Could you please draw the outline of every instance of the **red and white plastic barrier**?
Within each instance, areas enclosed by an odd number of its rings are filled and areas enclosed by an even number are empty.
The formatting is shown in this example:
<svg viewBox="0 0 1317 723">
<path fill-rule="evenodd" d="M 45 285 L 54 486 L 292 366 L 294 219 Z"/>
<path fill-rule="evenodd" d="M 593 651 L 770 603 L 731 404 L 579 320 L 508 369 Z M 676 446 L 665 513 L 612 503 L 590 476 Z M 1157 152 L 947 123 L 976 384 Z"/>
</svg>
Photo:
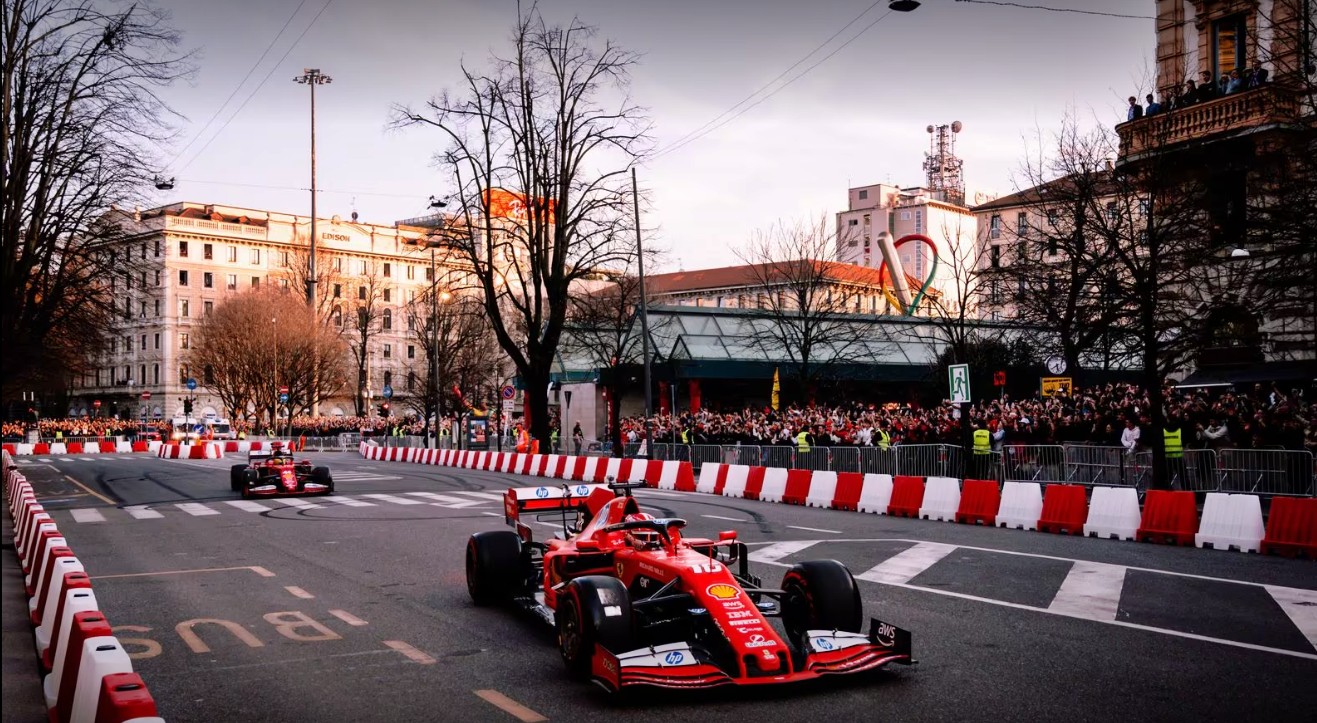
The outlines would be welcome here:
<svg viewBox="0 0 1317 723">
<path fill-rule="evenodd" d="M 37 456 L 52 456 L 100 454 L 124 454 L 143 453 L 156 454 L 163 442 L 157 441 L 122 442 L 105 440 L 97 442 L 12 443 L 3 443 L 3 451 L 14 457 Z"/>
<path fill-rule="evenodd" d="M 158 457 L 168 459 L 218 459 L 224 457 L 224 447 L 219 443 L 209 442 L 198 444 L 181 444 L 171 443 L 161 445 L 158 450 Z"/>
<path fill-rule="evenodd" d="M 3 452 L 5 497 L 14 522 L 15 548 L 24 571 L 30 623 L 34 625 L 34 648 L 41 670 L 49 671 L 43 680 L 43 695 L 50 723 L 125 723 L 129 721 L 160 721 L 154 701 L 140 677 L 132 671 L 131 661 L 98 608 L 89 577 L 36 496 L 31 484 L 13 467 L 10 451 Z"/>
</svg>

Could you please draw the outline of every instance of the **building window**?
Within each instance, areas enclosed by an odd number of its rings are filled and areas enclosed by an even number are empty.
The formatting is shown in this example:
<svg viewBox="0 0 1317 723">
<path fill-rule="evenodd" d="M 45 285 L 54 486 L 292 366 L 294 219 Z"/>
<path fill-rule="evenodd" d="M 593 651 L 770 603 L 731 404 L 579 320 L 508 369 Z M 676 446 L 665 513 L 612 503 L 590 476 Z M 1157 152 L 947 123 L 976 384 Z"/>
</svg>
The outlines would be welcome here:
<svg viewBox="0 0 1317 723">
<path fill-rule="evenodd" d="M 359 286 L 358 295 L 358 299 L 364 301 L 367 297 L 366 290 L 366 286 Z"/>
<path fill-rule="evenodd" d="M 139 302 L 139 318 L 146 318 L 146 302 L 147 301 L 143 300 Z"/>
<path fill-rule="evenodd" d="M 159 258 L 161 255 L 162 249 L 162 245 L 161 241 L 157 240 L 154 246 L 154 257 Z"/>
<path fill-rule="evenodd" d="M 236 274 L 227 274 L 226 277 L 226 289 L 234 292 L 237 288 L 237 278 Z"/>
<path fill-rule="evenodd" d="M 391 263 L 385 262 L 383 265 L 383 276 L 387 278 L 391 276 Z"/>
<path fill-rule="evenodd" d="M 1055 237 L 1050 237 L 1047 242 L 1048 254 L 1055 255 L 1059 253 L 1059 240 Z"/>
<path fill-rule="evenodd" d="M 213 245 L 208 243 L 203 245 L 203 258 L 206 260 L 213 260 Z"/>
<path fill-rule="evenodd" d="M 162 272 L 159 270 L 155 270 L 155 286 L 159 287 L 162 283 Z"/>
<path fill-rule="evenodd" d="M 1218 80 L 1236 70 L 1243 71 L 1246 52 L 1246 21 L 1243 15 L 1235 15 L 1213 22 L 1213 66 L 1214 76 Z"/>
<path fill-rule="evenodd" d="M 214 308 L 214 302 L 208 300 L 203 302 L 203 316 L 208 317 L 212 316 Z"/>
<path fill-rule="evenodd" d="M 160 347 L 160 333 L 156 332 L 153 336 L 153 348 L 159 351 Z"/>
<path fill-rule="evenodd" d="M 186 270 L 179 270 L 179 286 L 189 286 L 189 272 Z"/>
<path fill-rule="evenodd" d="M 343 325 L 342 314 L 342 310 L 340 306 L 335 306 L 332 312 L 332 319 L 334 326 L 341 328 Z"/>
<path fill-rule="evenodd" d="M 158 364 L 153 364 L 153 383 L 157 385 L 160 383 L 160 369 Z"/>
<path fill-rule="evenodd" d="M 415 280 L 415 267 L 410 264 L 406 266 L 406 278 L 409 280 Z"/>
<path fill-rule="evenodd" d="M 858 192 L 858 200 L 868 200 L 868 189 L 863 189 Z"/>
<path fill-rule="evenodd" d="M 183 318 L 190 318 L 190 302 L 186 299 L 181 299 L 179 302 L 179 315 Z"/>
<path fill-rule="evenodd" d="M 1059 215 L 1057 209 L 1048 209 L 1046 213 L 1048 226 L 1055 229 L 1059 219 Z"/>
<path fill-rule="evenodd" d="M 145 334 L 141 334 L 140 337 L 140 350 L 145 351 L 147 347 L 147 338 Z M 145 374 L 142 374 L 143 378 L 145 377 Z"/>
<path fill-rule="evenodd" d="M 848 226 L 857 226 L 860 224 L 859 223 L 858 219 L 851 218 L 848 222 Z"/>
<path fill-rule="evenodd" d="M 334 271 L 338 273 L 342 273 L 343 269 L 342 258 L 336 256 L 333 261 L 333 265 Z"/>
<path fill-rule="evenodd" d="M 363 276 L 367 274 L 367 262 L 364 260 L 358 260 L 358 274 Z"/>
<path fill-rule="evenodd" d="M 406 382 L 406 390 L 409 392 L 413 392 L 415 390 L 417 378 L 415 372 L 409 370 Z"/>
<path fill-rule="evenodd" d="M 410 312 L 407 316 L 407 331 L 415 331 L 415 318 Z"/>
<path fill-rule="evenodd" d="M 1028 228 L 1027 213 L 1023 212 L 1019 212 L 1017 215 L 1017 235 L 1022 238 L 1026 236 Z"/>
<path fill-rule="evenodd" d="M 261 263 L 261 254 L 260 249 L 254 248 L 249 250 L 249 259 L 251 264 L 258 265 Z"/>
<path fill-rule="evenodd" d="M 989 238 L 994 239 L 1000 238 L 1001 232 L 1001 216 L 998 214 L 994 214 L 990 216 L 989 227 Z"/>
<path fill-rule="evenodd" d="M 1106 210 L 1109 221 L 1116 222 L 1119 218 L 1119 214 L 1116 203 L 1114 201 L 1106 203 Z"/>
<path fill-rule="evenodd" d="M 382 317 L 382 325 L 384 330 L 387 331 L 392 330 L 392 309 L 384 309 Z"/>
<path fill-rule="evenodd" d="M 383 345 L 383 358 L 388 359 L 392 358 L 392 349 L 391 344 L 387 343 Z M 386 371 L 386 376 L 388 373 Z"/>
<path fill-rule="evenodd" d="M 188 257 L 189 253 L 188 242 L 186 241 L 179 241 L 179 257 Z"/>
<path fill-rule="evenodd" d="M 285 278 L 280 278 L 279 281 L 280 287 L 286 291 L 290 286 L 289 279 Z"/>
<path fill-rule="evenodd" d="M 290 267 L 290 257 L 288 251 L 280 251 L 281 265 L 284 267 Z"/>
<path fill-rule="evenodd" d="M 424 274 L 424 278 L 426 282 L 434 282 L 434 270 L 431 268 L 426 268 Z M 854 224 L 854 221 L 851 222 Z"/>
<path fill-rule="evenodd" d="M 407 345 L 407 359 L 415 359 L 415 345 Z"/>
<path fill-rule="evenodd" d="M 203 288 L 213 288 L 213 273 L 209 272 L 203 272 Z"/>
<path fill-rule="evenodd" d="M 990 250 L 990 263 L 992 268 L 1000 268 L 1001 252 L 1000 246 L 993 245 Z"/>
<path fill-rule="evenodd" d="M 179 371 L 179 380 L 180 384 L 186 384 L 189 377 L 189 368 L 187 364 L 180 364 Z"/>
<path fill-rule="evenodd" d="M 203 367 L 203 384 L 209 386 L 214 384 L 214 379 L 213 368 L 210 364 Z"/>
<path fill-rule="evenodd" d="M 338 299 L 342 297 L 342 285 L 337 283 L 333 285 L 333 298 Z"/>
<path fill-rule="evenodd" d="M 385 303 L 391 303 L 391 289 L 385 288 L 382 292 L 382 298 Z"/>
<path fill-rule="evenodd" d="M 159 298 L 154 301 L 154 314 L 157 318 L 162 316 L 162 302 Z"/>
<path fill-rule="evenodd" d="M 256 289 L 260 287 L 261 278 L 258 276 L 252 276 L 251 279 L 251 288 Z"/>
<path fill-rule="evenodd" d="M 228 246 L 227 257 L 228 262 L 233 263 L 237 263 L 238 252 L 238 248 L 235 246 Z"/>
<path fill-rule="evenodd" d="M 180 349 L 185 350 L 190 349 L 190 338 L 188 333 L 184 332 L 179 334 L 179 341 Z"/>
</svg>

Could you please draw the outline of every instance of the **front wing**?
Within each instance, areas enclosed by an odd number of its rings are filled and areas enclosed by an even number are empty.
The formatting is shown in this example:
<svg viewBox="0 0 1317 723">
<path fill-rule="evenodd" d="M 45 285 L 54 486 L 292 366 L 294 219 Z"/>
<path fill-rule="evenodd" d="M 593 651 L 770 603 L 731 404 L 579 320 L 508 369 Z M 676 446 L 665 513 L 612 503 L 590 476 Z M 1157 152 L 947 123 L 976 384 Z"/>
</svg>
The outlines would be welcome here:
<svg viewBox="0 0 1317 723">
<path fill-rule="evenodd" d="M 868 635 L 850 632 L 814 630 L 808 631 L 808 649 L 800 669 L 785 673 L 759 676 L 733 674 L 705 660 L 686 643 L 674 643 L 619 653 L 614 653 L 598 645 L 592 661 L 593 680 L 610 691 L 617 691 L 625 687 L 642 686 L 682 689 L 708 688 L 726 685 L 764 685 L 799 682 L 816 679 L 828 674 L 842 674 L 876 670 L 891 663 L 913 664 L 910 632 L 872 618 Z"/>
</svg>

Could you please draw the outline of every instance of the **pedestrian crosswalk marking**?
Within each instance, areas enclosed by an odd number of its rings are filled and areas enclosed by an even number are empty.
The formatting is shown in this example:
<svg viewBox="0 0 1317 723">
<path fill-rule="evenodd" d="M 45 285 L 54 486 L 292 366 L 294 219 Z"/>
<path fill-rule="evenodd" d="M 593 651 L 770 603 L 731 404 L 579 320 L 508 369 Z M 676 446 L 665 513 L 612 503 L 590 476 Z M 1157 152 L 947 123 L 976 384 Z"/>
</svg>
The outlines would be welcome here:
<svg viewBox="0 0 1317 723">
<path fill-rule="evenodd" d="M 375 503 L 367 502 L 353 499 L 349 497 L 337 496 L 327 496 L 320 498 L 324 501 L 338 503 L 346 506 L 357 507 L 368 507 L 375 506 Z"/>
<path fill-rule="evenodd" d="M 216 515 L 221 514 L 217 511 L 212 509 L 201 503 L 180 503 L 175 505 L 179 509 L 193 516 L 201 516 Z"/>
<path fill-rule="evenodd" d="M 419 505 L 424 503 L 419 501 L 408 499 L 386 494 L 367 494 L 361 496 L 369 498 L 400 505 Z"/>
<path fill-rule="evenodd" d="M 87 508 L 83 509 L 72 509 L 71 513 L 75 521 L 81 523 L 90 523 L 105 522 L 106 519 L 99 509 L 92 508 Z"/>
<path fill-rule="evenodd" d="M 408 494 L 414 496 L 423 498 L 439 506 L 458 509 L 487 504 L 488 500 L 466 500 L 430 492 L 409 492 Z"/>
<path fill-rule="evenodd" d="M 246 500 L 232 500 L 225 503 L 243 511 L 256 512 L 263 512 L 268 511 L 272 509 L 258 502 Z"/>
<path fill-rule="evenodd" d="M 136 519 L 156 519 L 165 517 L 162 513 L 151 509 L 144 505 L 138 505 L 134 506 L 129 506 L 122 508 L 131 516 Z"/>
<path fill-rule="evenodd" d="M 321 508 L 321 505 L 297 498 L 282 498 L 277 501 L 288 506 L 306 509 L 317 509 Z"/>
<path fill-rule="evenodd" d="M 921 542 L 895 555 L 865 572 L 854 577 L 867 581 L 890 584 L 902 584 L 907 583 L 955 550 L 957 546 L 940 543 L 928 542 Z"/>
<path fill-rule="evenodd" d="M 502 502 L 504 499 L 504 495 L 495 493 L 474 491 L 446 491 L 447 493 L 460 495 L 489 500 Z"/>
</svg>

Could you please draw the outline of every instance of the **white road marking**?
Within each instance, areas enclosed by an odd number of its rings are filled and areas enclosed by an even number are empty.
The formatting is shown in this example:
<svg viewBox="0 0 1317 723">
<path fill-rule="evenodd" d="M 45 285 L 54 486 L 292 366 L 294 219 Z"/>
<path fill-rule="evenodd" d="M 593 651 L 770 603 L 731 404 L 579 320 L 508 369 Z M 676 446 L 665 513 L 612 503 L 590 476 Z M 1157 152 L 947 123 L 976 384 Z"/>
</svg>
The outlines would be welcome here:
<svg viewBox="0 0 1317 723">
<path fill-rule="evenodd" d="M 82 457 L 77 459 L 80 461 L 88 462 L 92 461 L 96 461 L 92 458 Z"/>
<path fill-rule="evenodd" d="M 367 626 L 368 622 L 357 617 L 346 611 L 338 609 L 330 609 L 328 613 L 348 624 L 354 626 Z"/>
<path fill-rule="evenodd" d="M 346 506 L 357 507 L 361 507 L 376 506 L 375 503 L 367 502 L 343 496 L 327 496 L 320 498 L 325 501 L 342 504 Z"/>
<path fill-rule="evenodd" d="M 82 523 L 90 523 L 105 522 L 106 518 L 99 510 L 92 508 L 86 508 L 82 509 L 72 509 L 70 512 L 75 522 Z"/>
<path fill-rule="evenodd" d="M 321 508 L 321 505 L 297 498 L 281 498 L 279 502 L 291 507 L 306 509 L 317 509 Z"/>
<path fill-rule="evenodd" d="M 701 517 L 726 521 L 744 523 L 750 521 L 745 519 L 715 515 L 703 514 Z"/>
<path fill-rule="evenodd" d="M 383 641 L 385 645 L 402 654 L 414 662 L 422 664 L 435 664 L 436 659 L 408 644 L 402 641 Z"/>
<path fill-rule="evenodd" d="M 285 586 L 285 590 L 294 596 L 303 599 L 315 599 L 314 595 L 297 586 Z"/>
<path fill-rule="evenodd" d="M 386 494 L 366 494 L 361 496 L 394 504 L 403 505 L 420 505 L 425 503 L 418 501 Z"/>
<path fill-rule="evenodd" d="M 488 504 L 488 500 L 466 500 L 430 492 L 410 492 L 405 494 L 423 498 L 439 506 L 457 509 Z"/>
<path fill-rule="evenodd" d="M 1317 650 L 1317 592 L 1307 590 L 1267 585 L 1265 588 L 1312 646 Z"/>
<path fill-rule="evenodd" d="M 774 563 L 790 555 L 797 553 L 818 543 L 820 541 L 788 541 L 770 544 L 750 554 L 749 560 L 759 562 Z"/>
<path fill-rule="evenodd" d="M 834 534 L 842 534 L 841 531 L 832 530 L 819 528 L 815 528 L 802 526 L 788 525 L 787 528 L 807 531 Z"/>
<path fill-rule="evenodd" d="M 1111 621 L 1116 619 L 1125 577 L 1126 567 L 1102 563 L 1080 561 L 1074 564 L 1048 607 L 1048 611 L 1100 621 Z"/>
<path fill-rule="evenodd" d="M 39 458 L 38 461 L 42 463 L 49 463 L 53 460 L 49 458 Z"/>
<path fill-rule="evenodd" d="M 66 462 L 70 462 L 75 461 L 73 458 L 67 457 L 62 457 L 61 456 L 60 461 Z"/>
<path fill-rule="evenodd" d="M 920 542 L 914 546 L 897 554 L 865 572 L 854 577 L 874 582 L 893 584 L 901 584 L 906 583 L 942 559 L 956 549 L 957 546 L 930 542 Z"/>
<path fill-rule="evenodd" d="M 487 492 L 469 491 L 447 491 L 451 494 L 454 494 L 502 502 L 505 497 L 501 494 Z"/>
<path fill-rule="evenodd" d="M 235 501 L 226 501 L 226 504 L 230 505 L 238 509 L 249 512 L 262 512 L 269 511 L 271 508 L 259 502 L 247 500 L 237 500 Z"/>
<path fill-rule="evenodd" d="M 136 519 L 155 519 L 162 518 L 164 515 L 157 511 L 150 509 L 144 505 L 125 506 L 123 510 Z"/>
<path fill-rule="evenodd" d="M 179 503 L 174 506 L 179 509 L 193 516 L 201 516 L 216 515 L 221 514 L 217 511 L 212 509 L 201 503 Z"/>
<path fill-rule="evenodd" d="M 504 514 L 489 511 L 485 511 L 481 513 L 484 515 L 496 517 L 504 517 Z"/>
<path fill-rule="evenodd" d="M 549 719 L 533 710 L 513 700 L 507 696 L 495 690 L 486 689 L 474 691 L 477 696 L 515 718 L 524 723 L 543 723 Z"/>
</svg>

